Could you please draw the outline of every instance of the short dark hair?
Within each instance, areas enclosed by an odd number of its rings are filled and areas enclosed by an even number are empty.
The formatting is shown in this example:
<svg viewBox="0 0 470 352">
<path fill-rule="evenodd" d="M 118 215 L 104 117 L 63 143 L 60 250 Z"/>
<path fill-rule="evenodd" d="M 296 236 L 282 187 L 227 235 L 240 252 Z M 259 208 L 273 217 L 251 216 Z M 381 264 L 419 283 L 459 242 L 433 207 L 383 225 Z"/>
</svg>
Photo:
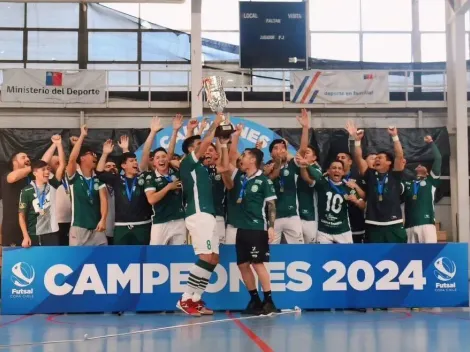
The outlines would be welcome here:
<svg viewBox="0 0 470 352">
<path fill-rule="evenodd" d="M 163 152 L 167 154 L 167 150 L 166 149 L 162 147 L 160 147 L 156 148 L 153 152 L 153 156 L 154 155 L 159 152 Z"/>
<path fill-rule="evenodd" d="M 91 153 L 96 154 L 90 146 L 82 146 L 80 150 L 79 155 L 77 159 L 77 163 L 80 165 L 81 158 L 89 153 Z"/>
<path fill-rule="evenodd" d="M 385 155 L 385 156 L 388 162 L 389 161 L 393 163 L 394 159 L 393 153 L 392 155 L 390 152 L 384 151 L 380 151 L 376 154 L 378 155 L 381 154 Z"/>
<path fill-rule="evenodd" d="M 8 161 L 8 166 L 9 170 L 13 170 L 13 164 L 18 155 L 19 154 L 23 152 L 21 152 L 15 151 L 10 157 Z"/>
<path fill-rule="evenodd" d="M 341 160 L 337 159 L 334 159 L 333 161 L 332 159 L 328 165 L 328 169 L 330 168 L 333 163 L 340 163 L 344 169 L 344 164 Z"/>
<path fill-rule="evenodd" d="M 188 154 L 189 152 L 189 148 L 193 146 L 196 140 L 200 140 L 202 136 L 198 135 L 194 135 L 185 139 L 182 145 L 182 149 L 185 154 Z"/>
<path fill-rule="evenodd" d="M 174 153 L 173 156 L 173 160 L 181 160 L 181 155 Z"/>
<path fill-rule="evenodd" d="M 338 159 L 339 154 L 343 154 L 347 155 L 350 160 L 353 160 L 353 158 L 351 154 L 352 153 L 346 152 L 340 152 L 338 153 L 336 158 Z"/>
<path fill-rule="evenodd" d="M 309 144 L 307 147 L 307 149 L 310 149 L 314 154 L 314 155 L 318 157 L 318 153 L 317 148 L 316 148 L 312 145 Z"/>
<path fill-rule="evenodd" d="M 285 141 L 286 140 L 280 139 L 275 139 L 270 143 L 269 148 L 269 152 L 272 153 L 273 148 L 278 144 L 283 144 L 287 149 L 287 145 Z"/>
<path fill-rule="evenodd" d="M 264 157 L 264 153 L 260 150 L 256 148 L 248 148 L 244 150 L 254 156 L 256 160 L 256 167 L 259 168 L 260 168 Z"/>
<path fill-rule="evenodd" d="M 48 165 L 46 162 L 40 159 L 38 160 L 34 160 L 31 164 L 31 169 L 32 171 L 45 167 L 49 166 Z"/>
<path fill-rule="evenodd" d="M 121 155 L 121 165 L 127 162 L 128 159 L 136 159 L 137 157 L 135 153 L 130 152 L 126 152 Z"/>
</svg>

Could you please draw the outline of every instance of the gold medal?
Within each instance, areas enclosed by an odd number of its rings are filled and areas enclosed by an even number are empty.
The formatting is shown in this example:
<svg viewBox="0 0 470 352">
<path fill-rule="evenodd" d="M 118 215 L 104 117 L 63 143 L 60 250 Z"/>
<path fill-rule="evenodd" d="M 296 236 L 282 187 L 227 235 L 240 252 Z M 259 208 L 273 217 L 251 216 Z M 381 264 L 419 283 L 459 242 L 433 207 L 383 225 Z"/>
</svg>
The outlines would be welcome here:
<svg viewBox="0 0 470 352">
<path fill-rule="evenodd" d="M 237 204 L 241 204 L 242 202 L 242 198 L 238 198 L 236 202 Z"/>
<path fill-rule="evenodd" d="M 415 200 L 417 200 L 417 195 L 413 195 L 412 199 Z"/>
<path fill-rule="evenodd" d="M 383 196 L 381 195 L 379 195 L 379 201 L 382 202 L 383 200 Z"/>
<path fill-rule="evenodd" d="M 284 192 L 284 187 L 280 187 L 280 191 L 281 193 Z"/>
<path fill-rule="evenodd" d="M 46 212 L 42 209 L 39 210 L 39 215 L 43 216 L 45 213 Z"/>
</svg>

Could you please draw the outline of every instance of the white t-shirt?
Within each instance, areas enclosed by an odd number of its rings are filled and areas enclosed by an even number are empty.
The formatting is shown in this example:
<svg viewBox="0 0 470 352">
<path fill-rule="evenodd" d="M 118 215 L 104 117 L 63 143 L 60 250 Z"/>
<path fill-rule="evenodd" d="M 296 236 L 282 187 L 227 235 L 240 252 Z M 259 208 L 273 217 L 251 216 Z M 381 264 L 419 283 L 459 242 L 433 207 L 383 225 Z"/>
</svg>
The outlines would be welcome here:
<svg viewBox="0 0 470 352">
<path fill-rule="evenodd" d="M 70 195 L 66 191 L 63 184 L 57 189 L 56 196 L 56 217 L 58 223 L 70 223 L 72 218 L 72 208 Z"/>
</svg>

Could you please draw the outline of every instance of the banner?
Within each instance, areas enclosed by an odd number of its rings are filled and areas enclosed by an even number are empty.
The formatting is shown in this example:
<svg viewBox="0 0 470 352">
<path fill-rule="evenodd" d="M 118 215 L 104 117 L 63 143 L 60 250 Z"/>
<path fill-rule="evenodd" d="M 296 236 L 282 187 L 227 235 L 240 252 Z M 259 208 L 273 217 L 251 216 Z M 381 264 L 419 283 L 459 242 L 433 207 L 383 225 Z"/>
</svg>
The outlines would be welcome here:
<svg viewBox="0 0 470 352">
<path fill-rule="evenodd" d="M 1 102 L 39 103 L 47 103 L 70 104 L 76 103 L 87 104 L 100 104 L 105 102 L 106 80 L 106 72 L 93 70 L 87 71 L 52 71 L 37 69 L 8 69 L 3 71 L 3 82 L 1 94 Z"/>
<path fill-rule="evenodd" d="M 279 309 L 298 307 L 305 309 L 325 308 L 448 307 L 467 307 L 469 303 L 468 270 L 468 244 L 380 244 L 352 245 L 272 245 L 271 258 L 269 265 L 274 300 Z M 190 246 L 104 246 L 100 247 L 63 247 L 3 248 L 2 297 L 2 314 L 19 314 L 83 312 L 146 311 L 175 311 L 175 306 L 185 288 L 189 270 L 196 260 L 193 250 Z M 221 246 L 220 251 L 221 263 L 216 268 L 204 297 L 208 306 L 217 310 L 243 310 L 250 298 L 241 280 L 237 265 L 234 246 Z"/>
<path fill-rule="evenodd" d="M 302 104 L 362 104 L 389 103 L 388 71 L 364 71 L 360 72 L 354 71 L 290 71 L 291 93 L 291 102 Z"/>
<path fill-rule="evenodd" d="M 240 138 L 238 148 L 240 153 L 247 148 L 254 148 L 258 140 L 262 141 L 262 150 L 264 154 L 264 162 L 270 161 L 271 157 L 269 151 L 269 145 L 273 140 L 283 138 L 270 129 L 252 121 L 237 117 L 230 117 L 231 123 L 235 126 L 239 124 L 243 124 L 244 128 Z M 153 150 L 159 147 L 168 148 L 173 131 L 172 124 L 170 126 L 158 132 L 153 143 L 151 150 Z M 177 136 L 177 143 L 175 149 L 175 154 L 183 155 L 182 148 L 183 141 L 187 138 L 187 122 L 185 122 L 185 126 L 180 130 Z M 296 151 L 290 144 L 287 149 L 290 154 L 295 155 Z M 137 157 L 140 159 L 143 147 L 143 144 L 136 152 Z M 214 115 L 207 118 L 209 122 L 206 131 L 214 119 Z"/>
</svg>

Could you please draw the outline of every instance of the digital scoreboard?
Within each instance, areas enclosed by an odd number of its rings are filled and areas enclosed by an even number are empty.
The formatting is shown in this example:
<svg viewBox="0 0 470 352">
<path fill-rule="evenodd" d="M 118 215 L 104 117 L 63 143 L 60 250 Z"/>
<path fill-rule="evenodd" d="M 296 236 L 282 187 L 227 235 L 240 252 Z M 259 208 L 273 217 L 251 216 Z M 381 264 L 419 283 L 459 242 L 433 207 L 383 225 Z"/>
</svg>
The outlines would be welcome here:
<svg viewBox="0 0 470 352">
<path fill-rule="evenodd" d="M 240 1 L 239 5 L 240 19 L 240 68 L 282 68 L 286 69 L 299 68 L 306 68 L 308 58 L 307 52 L 306 2 L 252 2 Z"/>
</svg>

